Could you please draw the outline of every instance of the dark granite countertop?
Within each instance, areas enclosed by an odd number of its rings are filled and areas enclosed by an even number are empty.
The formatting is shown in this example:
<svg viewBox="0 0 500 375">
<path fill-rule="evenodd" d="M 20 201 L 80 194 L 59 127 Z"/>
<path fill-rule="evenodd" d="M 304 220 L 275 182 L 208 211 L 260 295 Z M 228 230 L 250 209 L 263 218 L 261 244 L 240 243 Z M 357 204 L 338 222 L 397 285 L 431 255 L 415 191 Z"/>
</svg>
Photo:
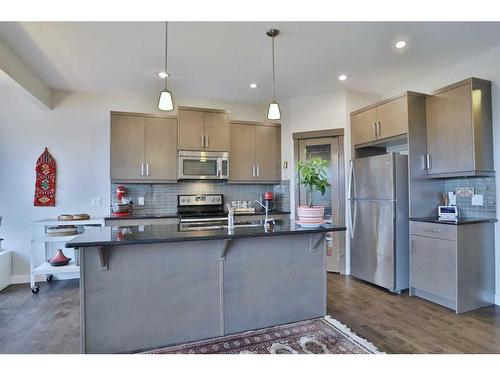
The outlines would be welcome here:
<svg viewBox="0 0 500 375">
<path fill-rule="evenodd" d="M 425 217 L 417 218 L 413 217 L 408 220 L 412 221 L 423 222 L 443 224 L 452 225 L 461 225 L 481 223 L 492 223 L 497 221 L 496 219 L 486 218 L 460 218 L 459 217 L 457 221 L 447 221 L 439 220 L 438 218 L 434 217 Z"/>
<path fill-rule="evenodd" d="M 180 217 L 176 212 L 171 214 L 154 214 L 134 215 L 123 217 L 118 217 L 108 216 L 103 219 L 107 220 L 126 220 L 153 219 L 176 218 Z M 265 215 L 265 211 L 257 211 L 254 213 L 236 213 L 235 216 L 244 216 L 261 215 Z M 270 215 L 277 214 L 290 214 L 290 211 L 273 210 L 269 212 Z"/>
<path fill-rule="evenodd" d="M 65 247 L 83 247 L 161 243 L 188 241 L 211 240 L 256 237 L 261 237 L 298 234 L 315 233 L 321 233 L 339 231 L 345 231 L 347 227 L 330 224 L 326 224 L 316 228 L 303 228 L 295 224 L 294 221 L 286 220 L 277 220 L 275 225 L 271 226 L 267 232 L 263 226 L 252 226 L 236 227 L 231 233 L 227 228 L 203 230 L 180 230 L 180 226 L 176 224 L 116 227 L 116 229 L 109 227 L 96 228 L 96 230 L 88 231 L 83 233 L 67 243 Z"/>
</svg>

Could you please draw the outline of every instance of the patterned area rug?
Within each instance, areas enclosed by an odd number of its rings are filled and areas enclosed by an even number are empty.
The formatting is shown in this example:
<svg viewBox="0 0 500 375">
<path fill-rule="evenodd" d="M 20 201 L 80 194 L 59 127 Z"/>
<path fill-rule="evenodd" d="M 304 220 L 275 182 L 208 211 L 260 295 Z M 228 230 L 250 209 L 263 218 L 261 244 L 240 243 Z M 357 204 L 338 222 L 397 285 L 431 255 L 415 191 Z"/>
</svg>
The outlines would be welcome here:
<svg viewBox="0 0 500 375">
<path fill-rule="evenodd" d="M 348 327 L 327 315 L 326 317 L 294 323 L 206 340 L 148 351 L 147 354 L 280 354 L 357 354 L 380 353 L 374 345 L 356 335 Z"/>
</svg>

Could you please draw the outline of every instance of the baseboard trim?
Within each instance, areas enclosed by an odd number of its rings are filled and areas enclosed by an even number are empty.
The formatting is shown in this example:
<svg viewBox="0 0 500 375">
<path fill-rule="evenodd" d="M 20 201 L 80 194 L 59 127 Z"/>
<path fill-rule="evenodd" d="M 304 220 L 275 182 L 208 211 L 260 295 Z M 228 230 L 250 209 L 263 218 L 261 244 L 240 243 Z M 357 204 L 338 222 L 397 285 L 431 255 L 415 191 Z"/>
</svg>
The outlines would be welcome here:
<svg viewBox="0 0 500 375">
<path fill-rule="evenodd" d="M 29 283 L 30 281 L 30 276 L 29 274 L 26 274 L 22 275 L 12 275 L 11 278 L 10 283 L 13 284 L 22 284 Z M 56 279 L 62 280 L 79 278 L 79 274 L 69 273 L 67 274 L 61 274 L 56 276 Z M 41 275 L 35 275 L 35 282 L 42 282 L 46 281 L 46 279 L 45 275 L 39 274 Z"/>
</svg>

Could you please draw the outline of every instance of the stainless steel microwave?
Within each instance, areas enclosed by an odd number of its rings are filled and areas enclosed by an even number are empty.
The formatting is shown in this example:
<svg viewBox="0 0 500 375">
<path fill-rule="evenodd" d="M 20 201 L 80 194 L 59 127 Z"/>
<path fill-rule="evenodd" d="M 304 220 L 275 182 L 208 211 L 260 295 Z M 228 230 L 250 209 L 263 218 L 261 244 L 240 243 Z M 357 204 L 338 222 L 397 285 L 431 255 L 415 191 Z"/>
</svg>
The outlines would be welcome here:
<svg viewBox="0 0 500 375">
<path fill-rule="evenodd" d="M 182 180 L 195 179 L 203 180 L 206 179 L 216 179 L 221 180 L 228 179 L 229 175 L 229 152 L 215 152 L 193 151 L 179 151 L 178 156 L 178 179 Z"/>
</svg>

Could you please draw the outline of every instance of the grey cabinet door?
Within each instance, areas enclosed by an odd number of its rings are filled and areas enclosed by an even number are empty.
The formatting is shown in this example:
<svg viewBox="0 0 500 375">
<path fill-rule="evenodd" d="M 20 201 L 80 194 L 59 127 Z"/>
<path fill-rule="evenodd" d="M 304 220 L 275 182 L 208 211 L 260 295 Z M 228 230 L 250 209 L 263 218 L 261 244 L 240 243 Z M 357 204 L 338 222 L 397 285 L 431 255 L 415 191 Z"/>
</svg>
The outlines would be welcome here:
<svg viewBox="0 0 500 375">
<path fill-rule="evenodd" d="M 352 139 L 351 141 L 353 145 L 356 145 L 376 140 L 375 126 L 376 118 L 376 108 L 372 108 L 365 111 L 355 114 L 351 116 L 351 135 Z"/>
<path fill-rule="evenodd" d="M 255 181 L 253 174 L 255 163 L 255 126 L 243 124 L 231 124 L 230 133 L 230 155 L 229 178 L 230 181 Z"/>
<path fill-rule="evenodd" d="M 111 161 L 111 180 L 138 180 L 142 179 L 143 164 L 145 157 L 145 118 L 137 116 L 119 115 L 111 114 L 111 144 L 110 149 L 111 153 L 110 157 Z"/>
<path fill-rule="evenodd" d="M 177 177 L 177 119 L 153 118 L 146 118 L 146 173 L 145 180 L 165 180 L 176 181 Z"/>
<path fill-rule="evenodd" d="M 204 151 L 204 144 L 203 140 L 204 132 L 205 113 L 203 111 L 185 110 L 179 110 L 178 115 L 178 144 L 179 150 Z"/>
<path fill-rule="evenodd" d="M 430 156 L 431 165 L 428 170 L 428 174 L 449 173 L 474 170 L 474 144 L 472 128 L 471 97 L 471 88 L 470 84 L 466 84 L 427 98 L 426 99 L 427 151 Z"/>
<path fill-rule="evenodd" d="M 388 102 L 376 107 L 377 118 L 379 129 L 378 138 L 381 139 L 404 134 L 408 132 L 408 122 L 407 99 L 407 95 L 402 97 Z"/>
<path fill-rule="evenodd" d="M 205 151 L 229 151 L 230 136 L 229 121 L 229 115 L 225 113 L 219 113 L 205 112 L 205 126 L 204 130 L 205 134 Z"/>
<path fill-rule="evenodd" d="M 457 283 L 456 285 L 457 275 L 456 269 L 457 265 L 457 256 L 456 241 L 412 235 L 411 240 L 410 279 L 411 287 L 416 288 L 451 301 L 456 301 Z"/>
<path fill-rule="evenodd" d="M 261 181 L 277 181 L 281 180 L 281 131 L 279 126 L 255 126 L 255 156 L 257 171 L 257 179 Z"/>
</svg>

